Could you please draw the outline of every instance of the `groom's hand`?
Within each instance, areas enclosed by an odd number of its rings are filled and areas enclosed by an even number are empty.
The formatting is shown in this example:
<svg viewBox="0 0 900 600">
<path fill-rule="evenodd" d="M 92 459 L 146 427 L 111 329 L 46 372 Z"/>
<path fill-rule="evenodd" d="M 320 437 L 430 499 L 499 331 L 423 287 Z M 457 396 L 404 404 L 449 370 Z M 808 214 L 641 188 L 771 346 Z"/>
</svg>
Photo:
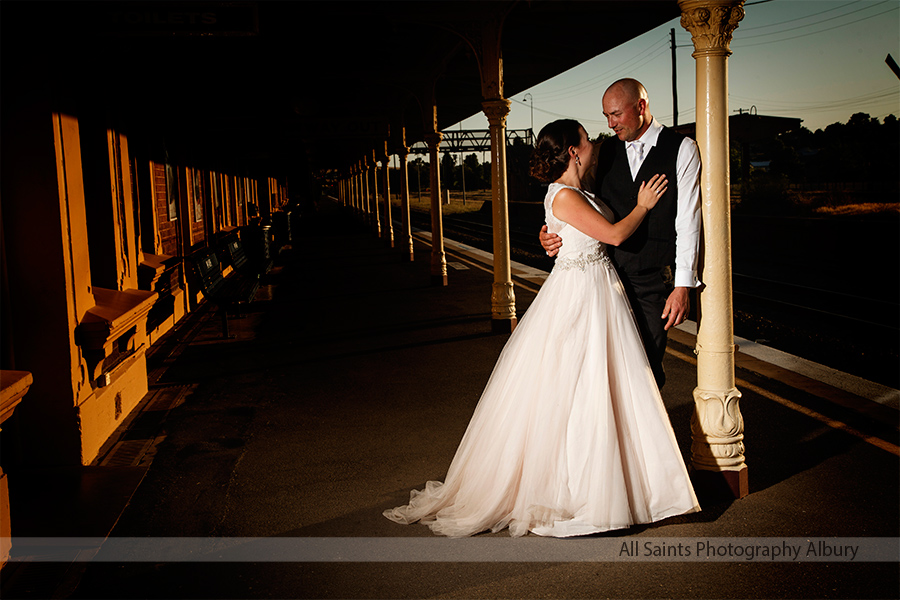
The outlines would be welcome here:
<svg viewBox="0 0 900 600">
<path fill-rule="evenodd" d="M 548 232 L 548 227 L 544 224 L 539 235 L 540 242 L 549 257 L 553 257 L 557 254 L 562 244 L 562 240 L 557 234 Z"/>
<path fill-rule="evenodd" d="M 661 317 L 668 320 L 663 329 L 667 330 L 682 323 L 686 319 L 689 312 L 690 305 L 689 288 L 685 287 L 676 287 L 672 292 L 668 298 Z"/>
</svg>

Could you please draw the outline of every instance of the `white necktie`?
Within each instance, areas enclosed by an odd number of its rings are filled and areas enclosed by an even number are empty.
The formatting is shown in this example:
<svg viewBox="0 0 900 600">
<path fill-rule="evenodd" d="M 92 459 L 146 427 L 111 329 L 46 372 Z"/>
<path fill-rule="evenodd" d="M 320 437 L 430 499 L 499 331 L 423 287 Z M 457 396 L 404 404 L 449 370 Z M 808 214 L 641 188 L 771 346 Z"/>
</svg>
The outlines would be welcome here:
<svg viewBox="0 0 900 600">
<path fill-rule="evenodd" d="M 628 156 L 630 169 L 633 177 L 634 178 L 637 174 L 643 161 L 643 143 L 639 141 L 633 141 L 628 143 L 631 151 Z"/>
</svg>

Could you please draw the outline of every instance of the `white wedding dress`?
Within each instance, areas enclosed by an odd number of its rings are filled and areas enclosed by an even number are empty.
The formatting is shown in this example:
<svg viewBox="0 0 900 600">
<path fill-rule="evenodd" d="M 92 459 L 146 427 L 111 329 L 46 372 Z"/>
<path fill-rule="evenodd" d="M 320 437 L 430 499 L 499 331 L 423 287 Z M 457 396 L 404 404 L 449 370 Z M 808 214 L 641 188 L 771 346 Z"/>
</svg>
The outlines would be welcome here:
<svg viewBox="0 0 900 600">
<path fill-rule="evenodd" d="M 560 235 L 564 242 L 551 273 L 504 347 L 443 482 L 429 481 L 423 491 L 412 490 L 409 504 L 383 512 L 388 519 L 405 524 L 421 521 L 437 533 L 455 538 L 508 527 L 511 537 L 531 532 L 543 536 L 565 537 L 606 531 L 700 510 L 623 288 L 606 252 L 605 245 L 553 217 L 552 202 L 563 185 L 552 183 L 544 202 L 548 229 Z M 581 191 L 608 220 L 613 213 L 589 193 Z"/>
</svg>

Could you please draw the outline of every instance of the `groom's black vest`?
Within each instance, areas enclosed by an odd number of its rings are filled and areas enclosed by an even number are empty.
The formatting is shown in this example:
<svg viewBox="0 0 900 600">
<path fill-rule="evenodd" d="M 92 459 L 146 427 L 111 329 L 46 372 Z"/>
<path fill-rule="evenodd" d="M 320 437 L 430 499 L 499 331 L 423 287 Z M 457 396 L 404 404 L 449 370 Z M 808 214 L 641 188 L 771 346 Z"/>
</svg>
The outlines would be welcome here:
<svg viewBox="0 0 900 600">
<path fill-rule="evenodd" d="M 617 247 L 610 246 L 608 250 L 620 271 L 632 276 L 661 270 L 669 265 L 674 271 L 675 259 L 675 220 L 677 208 L 678 185 L 676 163 L 678 152 L 684 136 L 663 127 L 656 144 L 647 154 L 636 178 L 632 179 L 626 153 L 626 144 L 614 137 L 604 142 L 599 150 L 594 186 L 595 193 L 611 208 L 617 221 L 628 215 L 637 204 L 637 195 L 642 181 L 648 181 L 654 174 L 663 173 L 667 178 L 667 190 L 631 237 Z"/>
</svg>

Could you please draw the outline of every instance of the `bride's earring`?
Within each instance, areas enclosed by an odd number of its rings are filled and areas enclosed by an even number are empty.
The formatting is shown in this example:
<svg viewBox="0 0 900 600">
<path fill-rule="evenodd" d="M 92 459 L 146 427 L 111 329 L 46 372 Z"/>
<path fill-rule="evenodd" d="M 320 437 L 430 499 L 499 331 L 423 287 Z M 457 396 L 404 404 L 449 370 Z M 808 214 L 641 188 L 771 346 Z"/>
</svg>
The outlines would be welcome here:
<svg viewBox="0 0 900 600">
<path fill-rule="evenodd" d="M 580 158 L 576 153 L 575 158 L 575 162 L 576 166 L 580 166 L 581 165 Z"/>
</svg>

